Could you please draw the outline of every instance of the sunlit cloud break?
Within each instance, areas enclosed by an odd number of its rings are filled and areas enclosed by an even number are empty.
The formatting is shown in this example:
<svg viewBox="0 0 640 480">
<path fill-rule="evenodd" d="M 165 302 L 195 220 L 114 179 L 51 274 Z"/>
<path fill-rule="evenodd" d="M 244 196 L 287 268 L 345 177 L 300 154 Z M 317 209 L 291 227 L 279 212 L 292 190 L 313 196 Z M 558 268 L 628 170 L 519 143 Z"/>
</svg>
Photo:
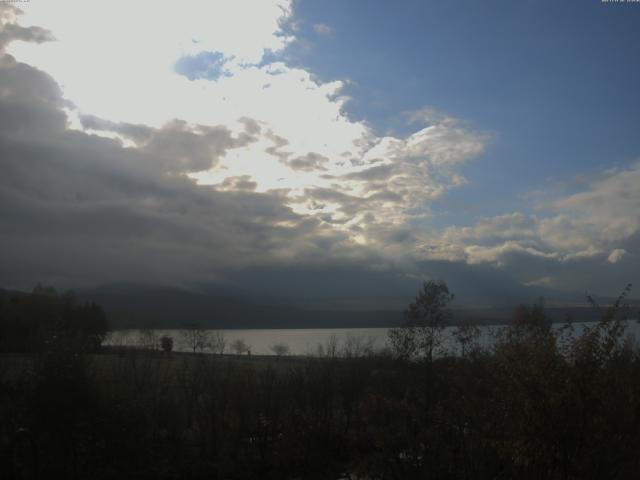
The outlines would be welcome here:
<svg viewBox="0 0 640 480">
<path fill-rule="evenodd" d="M 485 138 L 464 129 L 445 116 L 404 139 L 375 136 L 366 124 L 349 120 L 342 109 L 347 99 L 340 96 L 342 82 L 319 83 L 309 72 L 280 62 L 262 63 L 264 52 L 276 52 L 295 39 L 284 34 L 281 27 L 291 15 L 291 5 L 282 1 L 262 4 L 263 13 L 245 19 L 246 6 L 237 2 L 184 4 L 178 12 L 152 4 L 138 5 L 119 23 L 117 39 L 112 39 L 107 25 L 116 21 L 113 5 L 96 9 L 70 2 L 69 7 L 85 12 L 83 26 L 53 14 L 49 5 L 28 10 L 22 22 L 46 22 L 56 39 L 38 49 L 29 44 L 18 44 L 10 51 L 25 61 L 52 74 L 59 82 L 66 100 L 72 105 L 70 115 L 80 117 L 79 129 L 123 140 L 124 144 L 167 159 L 173 170 L 188 174 L 202 184 L 210 184 L 228 191 L 235 178 L 242 178 L 258 192 L 286 190 L 287 204 L 300 213 L 317 217 L 361 241 L 370 240 L 366 226 L 382 223 L 401 224 L 408 216 L 428 213 L 429 200 L 464 182 L 455 169 L 457 163 L 471 158 L 482 150 Z M 205 55 L 224 73 L 194 80 L 183 61 Z M 233 142 L 222 135 L 222 126 L 237 136 Z M 140 18 L 146 18 L 142 40 Z M 243 25 L 239 32 L 228 25 Z M 85 68 L 76 68 L 80 57 Z M 45 21 L 52 15 L 56 21 Z"/>
</svg>

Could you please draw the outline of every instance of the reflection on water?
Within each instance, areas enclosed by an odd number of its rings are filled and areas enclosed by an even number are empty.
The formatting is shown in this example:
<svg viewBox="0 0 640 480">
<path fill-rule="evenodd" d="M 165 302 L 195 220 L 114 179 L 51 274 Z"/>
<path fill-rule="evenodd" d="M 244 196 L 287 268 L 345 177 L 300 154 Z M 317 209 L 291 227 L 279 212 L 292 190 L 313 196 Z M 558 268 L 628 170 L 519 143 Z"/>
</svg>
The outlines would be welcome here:
<svg viewBox="0 0 640 480">
<path fill-rule="evenodd" d="M 387 328 L 333 328 L 331 329 L 243 329 L 239 330 L 229 329 L 207 331 L 222 333 L 226 342 L 226 353 L 233 353 L 232 345 L 239 340 L 245 341 L 247 350 L 256 355 L 274 355 L 273 347 L 277 345 L 285 345 L 290 355 L 317 355 L 320 348 L 322 353 L 334 352 L 339 355 L 347 349 L 353 352 L 364 353 L 370 351 L 380 351 L 387 346 Z M 165 329 L 143 330 L 127 329 L 113 331 L 105 341 L 105 345 L 135 346 L 157 344 L 162 336 L 170 336 L 173 340 L 173 350 L 180 352 L 192 351 L 184 330 L 174 329 Z M 495 341 L 495 336 L 504 326 L 482 326 L 478 343 L 483 347 L 489 346 Z M 447 327 L 443 333 L 443 349 L 452 353 L 456 353 L 461 349 L 453 337 L 454 327 Z M 627 333 L 640 339 L 640 326 L 636 320 L 628 322 Z M 579 335 L 586 326 L 595 324 L 591 322 L 573 324 L 574 335 Z M 561 328 L 563 324 L 555 324 L 553 328 Z"/>
</svg>

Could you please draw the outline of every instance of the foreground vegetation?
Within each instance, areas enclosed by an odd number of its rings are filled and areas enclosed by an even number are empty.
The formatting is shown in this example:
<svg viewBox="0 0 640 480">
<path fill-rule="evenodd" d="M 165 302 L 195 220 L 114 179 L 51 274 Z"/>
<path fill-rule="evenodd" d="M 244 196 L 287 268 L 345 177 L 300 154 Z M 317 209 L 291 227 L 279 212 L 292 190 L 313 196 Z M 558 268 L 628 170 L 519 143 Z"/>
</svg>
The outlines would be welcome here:
<svg viewBox="0 0 640 480">
<path fill-rule="evenodd" d="M 294 360 L 284 358 L 268 361 L 199 354 L 184 355 L 129 349 L 116 354 L 96 354 L 77 335 L 52 337 L 39 352 L 27 356 L 5 355 L 0 364 L 0 447 L 3 451 L 1 478 L 48 478 L 235 478 L 314 478 L 441 479 L 534 478 L 564 479 L 635 478 L 640 467 L 640 351 L 633 341 L 624 337 L 623 294 L 616 304 L 602 312 L 602 321 L 575 336 L 569 326 L 561 330 L 551 329 L 541 305 L 520 308 L 489 350 L 476 345 L 472 328 L 460 330 L 464 356 L 435 355 L 441 321 L 446 320 L 448 292 L 433 283 L 416 298 L 406 328 L 392 333 L 393 352 L 373 355 L 364 350 L 325 348 L 320 356 Z M 422 307 L 431 294 L 444 301 L 435 311 Z"/>
</svg>

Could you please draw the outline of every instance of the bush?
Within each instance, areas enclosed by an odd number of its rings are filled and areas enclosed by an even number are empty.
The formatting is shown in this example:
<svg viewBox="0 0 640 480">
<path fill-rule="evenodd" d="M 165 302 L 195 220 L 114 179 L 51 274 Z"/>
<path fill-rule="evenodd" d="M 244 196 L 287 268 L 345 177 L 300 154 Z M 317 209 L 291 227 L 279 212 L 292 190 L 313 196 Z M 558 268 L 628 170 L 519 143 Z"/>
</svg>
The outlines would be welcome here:
<svg viewBox="0 0 640 480">
<path fill-rule="evenodd" d="M 160 346 L 163 352 L 167 354 L 171 353 L 173 349 L 174 342 L 172 337 L 166 335 L 161 337 L 160 342 Z"/>
</svg>

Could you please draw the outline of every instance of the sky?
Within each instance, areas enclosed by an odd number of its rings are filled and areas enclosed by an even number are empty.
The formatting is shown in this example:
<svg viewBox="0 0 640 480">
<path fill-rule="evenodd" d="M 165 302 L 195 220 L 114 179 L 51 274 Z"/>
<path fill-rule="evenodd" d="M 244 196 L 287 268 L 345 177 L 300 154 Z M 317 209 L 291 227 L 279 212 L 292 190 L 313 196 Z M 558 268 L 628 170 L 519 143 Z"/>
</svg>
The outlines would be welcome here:
<svg viewBox="0 0 640 480">
<path fill-rule="evenodd" d="M 595 1 L 426 1 L 250 0 L 162 2 L 32 1 L 0 4 L 0 238 L 0 286 L 25 289 L 39 282 L 75 289 L 111 284 L 157 284 L 203 289 L 249 290 L 266 298 L 303 298 L 316 305 L 395 306 L 411 298 L 423 280 L 445 279 L 462 304 L 489 305 L 543 295 L 557 302 L 573 302 L 585 292 L 614 296 L 637 277 L 640 264 L 640 62 L 640 3 Z"/>
</svg>

